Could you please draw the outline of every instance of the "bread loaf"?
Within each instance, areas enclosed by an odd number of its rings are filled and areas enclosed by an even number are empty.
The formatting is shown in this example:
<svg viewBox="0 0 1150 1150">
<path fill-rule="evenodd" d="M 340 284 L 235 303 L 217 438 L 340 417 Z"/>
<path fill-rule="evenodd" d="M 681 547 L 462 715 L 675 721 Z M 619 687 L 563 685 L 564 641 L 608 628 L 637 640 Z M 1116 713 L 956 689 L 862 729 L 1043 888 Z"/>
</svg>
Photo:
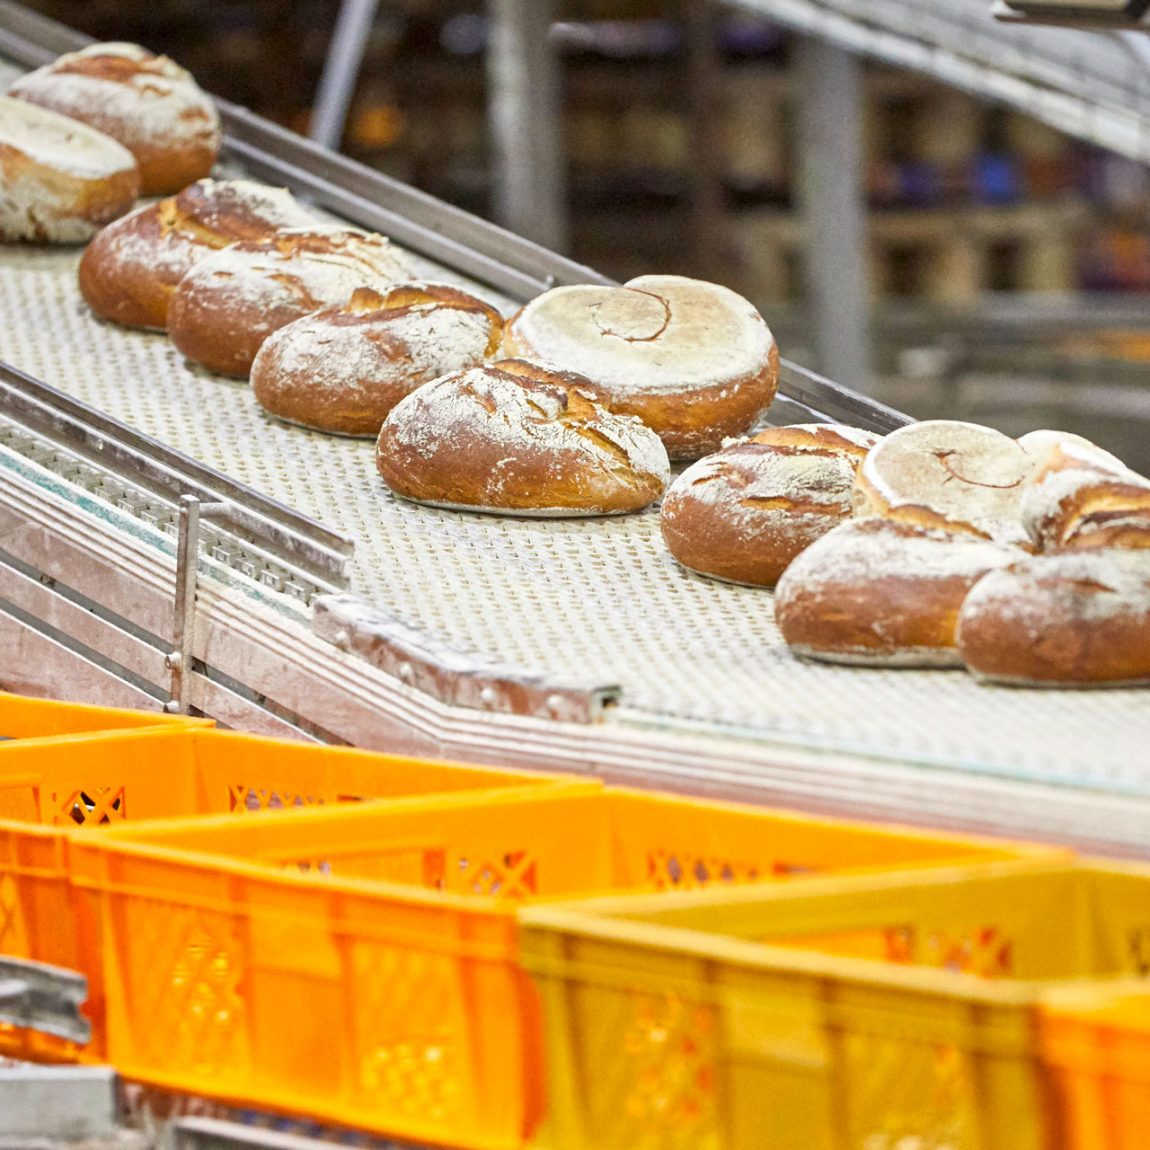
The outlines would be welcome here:
<svg viewBox="0 0 1150 1150">
<path fill-rule="evenodd" d="M 1033 458 L 1016 440 L 984 426 L 954 421 L 936 420 L 912 424 L 893 431 L 869 453 L 856 477 L 855 508 L 857 515 L 876 515 L 984 535 L 1006 542 L 1024 542 L 1020 505 L 1022 490 L 1034 467 Z"/>
<path fill-rule="evenodd" d="M 686 568 L 717 579 L 758 586 L 773 586 L 795 556 L 851 515 L 851 495 L 855 472 L 869 449 L 881 437 L 855 428 L 824 424 L 770 428 L 746 440 L 732 443 L 688 468 L 673 482 L 662 503 L 661 529 L 670 552 Z"/>
<path fill-rule="evenodd" d="M 282 230 L 269 240 L 235 243 L 202 259 L 181 280 L 172 298 L 167 324 L 173 343 L 189 359 L 217 373 L 247 378 L 259 348 L 269 335 L 295 320 L 326 307 L 346 303 L 360 286 L 382 290 L 395 281 L 409 278 L 409 269 L 386 238 L 343 227 Z"/>
<path fill-rule="evenodd" d="M 435 380 L 400 401 L 384 422 L 377 445 L 377 467 L 388 486 L 400 497 L 441 507 L 527 516 L 577 516 L 613 514 L 642 509 L 661 495 L 669 478 L 669 461 L 659 438 L 636 418 L 613 414 L 601 405 L 591 385 L 575 374 L 554 372 L 522 361 L 504 361 Z"/>
<path fill-rule="evenodd" d="M 146 196 L 171 194 L 210 172 L 221 143 L 219 117 L 214 105 L 186 71 L 164 56 L 156 56 L 135 44 L 104 42 L 65 55 L 15 81 L 10 95 L 86 123 L 121 143 L 135 156 L 141 175 L 141 193 Z"/>
<path fill-rule="evenodd" d="M 963 665 L 956 646 L 956 625 L 960 609 L 969 590 L 986 572 L 1007 565 L 1019 556 L 1019 550 L 960 530 L 951 531 L 877 517 L 846 521 L 812 544 L 793 561 L 778 582 L 775 598 L 776 617 L 784 638 L 799 657 L 846 664 L 899 667 L 951 667 Z"/>
<path fill-rule="evenodd" d="M 252 366 L 251 381 L 256 399 L 271 415 L 318 430 L 351 435 L 377 436 L 386 414 L 407 394 L 437 377 L 479 365 L 498 348 L 503 319 L 494 308 L 461 290 L 444 284 L 410 283 L 380 290 L 358 288 L 348 302 L 296 320 L 272 335 L 262 346 Z"/>
<path fill-rule="evenodd" d="M 1116 458 L 1087 443 L 1064 441 L 1049 446 L 1025 489 L 1021 501 L 1021 520 L 1037 548 L 1044 552 L 1109 548 L 1150 548 L 1150 481 L 1126 468 Z"/>
<path fill-rule="evenodd" d="M 130 208 L 139 190 L 139 173 L 131 154 L 113 140 L 77 122 L 49 111 L 6 98 L 0 98 L 0 240 L 64 243 L 80 243 L 90 238 L 101 227 Z"/>
<path fill-rule="evenodd" d="M 655 275 L 632 280 L 622 287 L 571 286 L 552 289 L 529 303 L 509 321 L 504 336 L 502 355 L 523 358 L 582 375 L 591 381 L 614 412 L 636 416 L 659 433 L 672 458 L 693 459 L 719 449 L 724 438 L 744 432 L 771 403 L 777 387 L 778 353 L 773 337 L 758 311 L 745 299 L 724 287 L 683 277 Z"/>
<path fill-rule="evenodd" d="M 958 624 L 958 648 L 969 670 L 981 678 L 1019 686 L 1108 686 L 1150 683 L 1150 551 L 1110 549 L 1028 557 L 1002 570 L 993 571 L 978 582 L 964 601 Z"/>
<path fill-rule="evenodd" d="M 86 301 L 97 315 L 126 326 L 164 330 L 171 297 L 181 279 L 200 259 L 235 242 L 266 239 L 282 228 L 315 226 L 315 220 L 287 191 L 244 180 L 219 181 L 204 179 L 189 186 L 175 196 L 141 208 L 101 231 L 84 251 L 79 268 L 79 286 Z"/>
</svg>

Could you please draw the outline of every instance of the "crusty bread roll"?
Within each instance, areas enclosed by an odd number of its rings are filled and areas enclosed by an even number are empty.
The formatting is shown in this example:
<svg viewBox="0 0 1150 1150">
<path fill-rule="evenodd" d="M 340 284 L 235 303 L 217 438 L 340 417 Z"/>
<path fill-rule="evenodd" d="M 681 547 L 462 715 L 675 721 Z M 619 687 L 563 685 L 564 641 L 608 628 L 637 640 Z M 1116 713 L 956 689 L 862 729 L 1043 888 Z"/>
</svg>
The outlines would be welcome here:
<svg viewBox="0 0 1150 1150">
<path fill-rule="evenodd" d="M 131 327 L 165 330 L 170 299 L 181 279 L 200 259 L 235 242 L 267 239 L 280 229 L 314 226 L 316 221 L 287 191 L 244 180 L 217 181 L 206 178 L 191 185 L 175 196 L 141 208 L 101 231 L 83 252 L 79 268 L 79 283 L 82 295 L 97 316 Z"/>
<path fill-rule="evenodd" d="M 165 57 L 155 55 L 132 43 L 93 44 L 75 53 L 70 53 L 14 82 L 10 95 L 86 123 L 121 143 L 136 157 L 141 177 L 141 195 L 168 195 L 210 173 L 221 143 L 219 116 L 213 103 L 186 71 Z"/>
<path fill-rule="evenodd" d="M 878 517 L 845 521 L 811 545 L 794 560 L 778 582 L 775 597 L 776 617 L 784 638 L 799 657 L 839 663 L 899 667 L 961 667 L 954 633 L 959 611 L 969 590 L 986 572 L 1017 560 L 1020 550 L 959 530 L 951 531 Z"/>
<path fill-rule="evenodd" d="M 0 97 L 0 240 L 76 243 L 89 239 L 100 227 L 124 213 L 131 206 L 139 190 L 139 173 L 133 157 L 117 142 L 86 126 L 50 111 Z"/>
<path fill-rule="evenodd" d="M 670 475 L 668 456 L 657 435 L 634 417 L 613 414 L 601 404 L 592 386 L 577 375 L 552 371 L 523 361 L 503 361 L 429 382 L 398 403 L 384 422 L 377 445 L 377 467 L 390 489 L 403 498 L 447 508 L 529 516 L 578 516 L 614 514 L 639 510 L 660 497 Z"/>
<path fill-rule="evenodd" d="M 660 434 L 671 458 L 694 459 L 720 448 L 723 438 L 744 432 L 775 398 L 779 354 L 770 330 L 752 303 L 722 286 L 676 276 L 652 275 L 634 279 L 622 287 L 572 286 L 553 289 L 527 304 L 506 326 L 502 355 L 520 357 L 581 374 L 593 382 L 613 411 L 637 416 Z"/>
<path fill-rule="evenodd" d="M 956 421 L 938 420 L 910 424 L 889 434 L 868 455 L 858 473 L 855 488 L 856 515 L 878 515 L 982 534 L 1006 542 L 1024 542 L 1025 536 L 1020 517 L 1021 494 L 1035 464 L 1031 455 L 1015 440 L 991 428 Z"/>
<path fill-rule="evenodd" d="M 880 436 L 850 427 L 811 424 L 767 429 L 748 439 L 732 443 L 686 469 L 671 486 L 663 500 L 661 524 L 664 539 L 673 556 L 687 568 L 716 579 L 758 586 L 773 586 L 794 557 L 849 516 L 855 471 Z"/>
<path fill-rule="evenodd" d="M 1027 557 L 1005 569 L 993 571 L 980 580 L 966 598 L 959 617 L 957 645 L 968 669 L 981 678 L 1016 685 L 1043 686 L 1093 686 L 1150 683 L 1150 551 L 1112 549 Z"/>
<path fill-rule="evenodd" d="M 251 381 L 256 399 L 272 415 L 313 429 L 350 435 L 377 435 L 389 411 L 415 388 L 441 376 L 482 364 L 499 346 L 503 319 L 494 308 L 464 291 L 446 284 L 411 283 L 376 291 L 369 288 L 358 289 L 348 302 L 291 322 L 266 340 L 252 365 Z"/>
<path fill-rule="evenodd" d="M 383 289 L 394 281 L 410 278 L 409 268 L 385 237 L 342 227 L 282 230 L 269 240 L 235 243 L 202 259 L 180 282 L 172 298 L 167 325 L 172 342 L 188 359 L 220 374 L 247 377 L 259 348 L 269 335 L 295 320 L 323 308 L 347 302 L 359 287 Z"/>
<path fill-rule="evenodd" d="M 1150 549 L 1150 481 L 1122 465 L 1118 459 L 1086 442 L 1062 441 L 1049 446 L 1021 496 L 1021 516 L 1024 527 L 1040 551 L 1088 550 L 1115 547 L 1130 549 Z"/>
</svg>

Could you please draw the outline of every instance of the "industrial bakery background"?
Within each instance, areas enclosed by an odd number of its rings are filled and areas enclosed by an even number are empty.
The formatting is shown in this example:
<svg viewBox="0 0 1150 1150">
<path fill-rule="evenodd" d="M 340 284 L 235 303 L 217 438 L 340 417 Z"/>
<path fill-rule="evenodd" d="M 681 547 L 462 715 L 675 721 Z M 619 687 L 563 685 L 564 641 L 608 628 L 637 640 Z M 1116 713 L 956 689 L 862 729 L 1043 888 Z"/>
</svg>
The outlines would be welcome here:
<svg viewBox="0 0 1150 1150">
<path fill-rule="evenodd" d="M 558 175 L 546 216 L 503 221 L 620 280 L 657 268 L 727 283 L 761 307 L 789 355 L 915 415 L 974 419 L 1016 433 L 1041 424 L 1075 428 L 1142 468 L 1150 467 L 1150 402 L 1143 382 L 1150 343 L 1140 296 L 1150 290 L 1147 168 L 1137 160 L 1064 133 L 1011 106 L 914 71 L 839 51 L 831 57 L 836 73 L 857 58 L 859 75 L 840 77 L 848 130 L 861 132 L 860 199 L 865 200 L 865 278 L 869 301 L 869 349 L 859 347 L 847 315 L 837 333 L 814 312 L 803 185 L 801 138 L 811 130 L 799 117 L 817 44 L 749 8 L 782 12 L 805 5 L 708 5 L 675 0 L 567 0 L 551 5 L 560 90 Z M 378 5 L 340 144 L 345 153 L 473 212 L 503 217 L 493 117 L 501 114 L 488 9 L 477 0 L 386 0 Z M 298 130 L 307 131 L 339 7 L 335 0 L 238 0 L 226 3 L 37 0 L 33 6 L 102 39 L 131 38 L 184 61 L 206 89 Z M 1120 66 L 1138 85 L 1150 72 L 1131 46 Z M 907 4 L 908 21 L 933 4 Z M 1092 46 L 1104 36 L 1083 31 Z"/>
</svg>

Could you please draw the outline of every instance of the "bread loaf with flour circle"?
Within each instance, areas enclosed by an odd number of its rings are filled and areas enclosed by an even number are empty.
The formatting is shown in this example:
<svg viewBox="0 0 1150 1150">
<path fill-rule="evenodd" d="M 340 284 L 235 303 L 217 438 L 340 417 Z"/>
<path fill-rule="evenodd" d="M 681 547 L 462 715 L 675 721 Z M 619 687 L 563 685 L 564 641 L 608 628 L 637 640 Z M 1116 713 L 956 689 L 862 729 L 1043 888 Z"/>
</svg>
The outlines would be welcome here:
<svg viewBox="0 0 1150 1150">
<path fill-rule="evenodd" d="M 790 648 L 802 658 L 856 665 L 898 667 L 962 667 L 956 641 L 958 614 L 969 591 L 987 572 L 1008 565 L 1022 554 L 1018 549 L 963 531 L 873 516 L 844 522 L 811 545 L 792 562 L 778 582 L 775 595 L 776 620 Z"/>
<path fill-rule="evenodd" d="M 827 424 L 810 424 L 767 429 L 745 440 L 735 441 L 686 469 L 672 484 L 663 501 L 661 523 L 665 543 L 676 559 L 688 569 L 717 579 L 756 586 L 773 586 L 791 561 L 808 546 L 851 515 L 855 471 L 880 436 L 856 428 Z"/>
<path fill-rule="evenodd" d="M 83 124 L 44 109 L 0 97 L 0 240 L 58 243 L 80 243 L 90 238 L 97 230 L 129 209 L 139 192 L 139 173 L 133 157 L 120 144 Z"/>
<path fill-rule="evenodd" d="M 523 361 L 502 361 L 429 382 L 400 402 L 387 417 L 379 436 L 376 459 L 380 474 L 394 493 L 410 500 L 447 508 L 513 515 L 563 517 L 615 514 L 639 510 L 660 497 L 671 474 L 666 452 L 657 435 L 636 418 L 614 414 L 603 406 L 592 385 L 577 375 L 552 371 Z"/>
<path fill-rule="evenodd" d="M 384 291 L 391 283 L 411 278 L 408 265 L 385 237 L 342 227 L 281 230 L 268 240 L 235 243 L 200 260 L 180 282 L 172 298 L 167 327 L 173 343 L 189 360 L 220 374 L 246 378 L 262 343 L 274 332 L 307 314 L 348 301 L 361 286 Z"/>
<path fill-rule="evenodd" d="M 163 201 L 142 207 L 102 230 L 85 249 L 79 265 L 79 287 L 85 300 L 97 316 L 130 327 L 165 330 L 171 298 L 178 283 L 199 260 L 235 242 L 266 239 L 282 228 L 315 226 L 316 220 L 285 190 L 245 180 L 218 181 L 204 178 Z"/>
<path fill-rule="evenodd" d="M 579 374 L 591 381 L 613 411 L 636 416 L 659 433 L 672 459 L 695 459 L 719 448 L 725 438 L 745 432 L 774 399 L 778 375 L 778 350 L 768 326 L 751 303 L 723 286 L 677 276 L 651 275 L 635 278 L 621 287 L 569 286 L 552 289 L 527 304 L 507 324 L 501 353 L 507 358 L 522 358 Z"/>
<path fill-rule="evenodd" d="M 18 79 L 11 87 L 10 95 L 83 122 L 120 142 L 135 156 L 141 174 L 141 194 L 148 196 L 173 194 L 193 181 L 209 175 L 221 145 L 219 115 L 212 101 L 196 84 L 190 74 L 165 56 L 158 56 L 135 44 L 117 42 L 94 44 L 67 55 Z"/>
<path fill-rule="evenodd" d="M 1020 508 L 1022 493 L 1034 467 L 1033 457 L 1014 439 L 988 427 L 956 421 L 936 420 L 907 425 L 887 435 L 868 455 L 858 473 L 855 488 L 855 511 L 858 516 L 875 515 L 983 535 L 1005 542 L 1020 543 L 1025 541 Z"/>
<path fill-rule="evenodd" d="M 446 284 L 416 282 L 383 289 L 359 288 L 347 303 L 317 312 L 284 326 L 263 344 L 252 366 L 251 379 L 254 395 L 263 408 L 280 419 L 314 429 L 348 435 L 377 435 L 390 409 L 416 388 L 436 378 L 481 364 L 498 349 L 503 325 L 499 311 L 466 292 Z"/>
</svg>

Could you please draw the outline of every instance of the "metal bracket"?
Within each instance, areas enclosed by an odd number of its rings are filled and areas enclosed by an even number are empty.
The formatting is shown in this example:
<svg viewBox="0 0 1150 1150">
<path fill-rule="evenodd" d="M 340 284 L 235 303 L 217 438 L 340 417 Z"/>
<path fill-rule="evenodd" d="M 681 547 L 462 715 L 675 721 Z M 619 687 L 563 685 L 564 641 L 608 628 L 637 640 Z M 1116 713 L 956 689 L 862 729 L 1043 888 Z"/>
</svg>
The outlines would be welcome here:
<svg viewBox="0 0 1150 1150">
<path fill-rule="evenodd" d="M 89 1042 L 91 1037 L 90 1023 L 80 1013 L 80 1007 L 87 998 L 88 992 L 87 978 L 76 972 L 30 961 L 4 956 L 0 958 L 0 1023 L 26 1028 L 82 1044 Z"/>
<path fill-rule="evenodd" d="M 618 702 L 622 689 L 616 685 L 570 684 L 545 675 L 535 675 L 487 661 L 478 656 L 465 654 L 434 641 L 353 595 L 325 595 L 314 601 L 313 629 L 319 637 L 361 657 L 387 673 L 445 703 L 480 710 L 586 724 L 600 722 L 607 707 Z"/>
<path fill-rule="evenodd" d="M 188 713 L 190 672 L 193 655 L 194 630 L 201 520 L 226 513 L 230 506 L 224 502 L 203 502 L 195 495 L 185 495 L 180 498 L 175 601 L 174 606 L 173 649 L 165 658 L 165 666 L 171 674 L 170 699 L 163 709 L 169 713 Z"/>
</svg>

